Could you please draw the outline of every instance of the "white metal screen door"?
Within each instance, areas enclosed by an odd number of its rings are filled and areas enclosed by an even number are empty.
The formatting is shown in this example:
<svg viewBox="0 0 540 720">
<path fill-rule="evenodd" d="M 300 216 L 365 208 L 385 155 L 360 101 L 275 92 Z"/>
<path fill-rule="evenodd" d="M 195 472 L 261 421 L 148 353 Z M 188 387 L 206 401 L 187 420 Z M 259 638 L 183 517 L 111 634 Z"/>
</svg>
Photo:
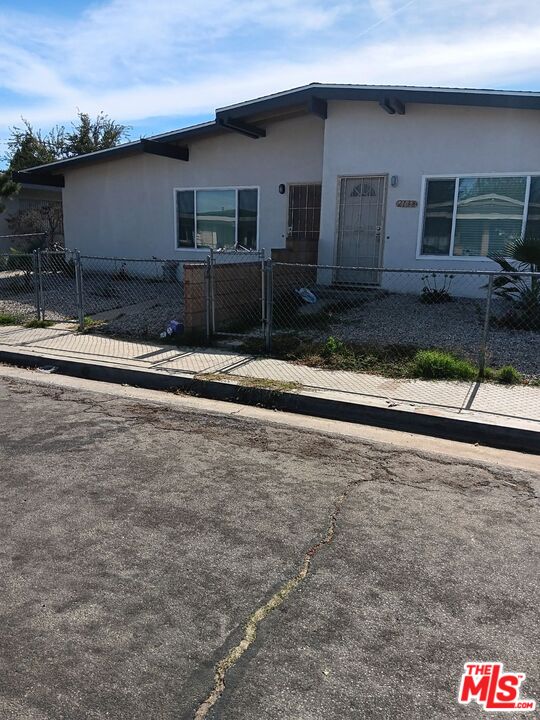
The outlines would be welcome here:
<svg viewBox="0 0 540 720">
<path fill-rule="evenodd" d="M 386 195 L 386 175 L 340 178 L 337 250 L 337 265 L 348 267 L 379 267 L 382 255 L 382 242 Z M 338 269 L 335 278 L 336 282 L 353 283 L 378 284 L 380 280 L 378 271 L 349 271 L 345 269 Z"/>
</svg>

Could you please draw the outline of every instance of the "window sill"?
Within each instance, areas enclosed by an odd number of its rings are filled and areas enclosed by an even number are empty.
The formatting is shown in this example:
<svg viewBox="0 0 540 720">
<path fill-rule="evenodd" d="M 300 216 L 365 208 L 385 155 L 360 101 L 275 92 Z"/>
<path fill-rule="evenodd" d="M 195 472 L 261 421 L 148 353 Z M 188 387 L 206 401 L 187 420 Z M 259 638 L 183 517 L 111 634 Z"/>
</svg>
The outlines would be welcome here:
<svg viewBox="0 0 540 720">
<path fill-rule="evenodd" d="M 212 248 L 192 247 L 183 247 L 181 248 L 175 248 L 175 252 L 196 252 L 209 254 Z M 214 249 L 214 253 L 229 253 L 237 252 L 234 247 L 224 249 Z M 252 248 L 247 251 L 249 252 L 255 253 L 260 252 L 258 248 Z M 246 252 L 246 251 L 242 251 L 238 250 L 238 252 Z"/>
<path fill-rule="evenodd" d="M 488 262 L 492 263 L 494 262 L 491 258 L 483 256 L 463 256 L 455 255 L 457 256 L 443 255 L 416 255 L 416 260 L 429 260 L 452 261 L 459 261 Z"/>
</svg>

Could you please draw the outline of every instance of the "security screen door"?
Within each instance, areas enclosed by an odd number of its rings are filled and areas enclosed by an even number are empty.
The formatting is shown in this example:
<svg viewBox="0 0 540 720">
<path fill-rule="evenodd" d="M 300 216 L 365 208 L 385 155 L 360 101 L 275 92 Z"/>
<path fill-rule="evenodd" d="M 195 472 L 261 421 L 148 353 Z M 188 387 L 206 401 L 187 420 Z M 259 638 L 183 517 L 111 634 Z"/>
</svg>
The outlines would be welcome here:
<svg viewBox="0 0 540 720">
<path fill-rule="evenodd" d="M 289 185 L 288 230 L 288 236 L 293 239 L 306 240 L 310 240 L 316 243 L 319 241 L 321 206 L 321 189 L 322 187 L 320 183 L 311 183 L 307 184 L 293 184 Z"/>
<path fill-rule="evenodd" d="M 386 199 L 386 175 L 340 178 L 337 250 L 337 264 L 346 268 L 337 270 L 335 280 L 342 283 L 380 284 L 380 273 L 376 271 L 357 271 L 347 270 L 346 267 L 379 267 L 381 263 L 383 229 Z"/>
</svg>

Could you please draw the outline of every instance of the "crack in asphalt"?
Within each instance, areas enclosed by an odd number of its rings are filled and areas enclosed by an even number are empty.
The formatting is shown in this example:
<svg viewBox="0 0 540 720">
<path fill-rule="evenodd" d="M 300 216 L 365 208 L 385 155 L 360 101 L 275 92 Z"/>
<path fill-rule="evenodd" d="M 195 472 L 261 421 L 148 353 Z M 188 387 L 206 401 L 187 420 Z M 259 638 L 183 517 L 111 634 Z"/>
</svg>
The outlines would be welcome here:
<svg viewBox="0 0 540 720">
<path fill-rule="evenodd" d="M 418 457 L 443 466 L 455 466 L 455 460 L 415 450 L 386 447 L 380 449 L 367 442 L 362 442 L 363 456 L 366 461 L 376 463 L 376 469 L 368 475 L 350 480 L 334 500 L 325 530 L 318 541 L 307 550 L 295 575 L 283 583 L 269 599 L 252 612 L 244 626 L 241 639 L 214 665 L 214 683 L 205 699 L 194 710 L 194 720 L 206 720 L 212 710 L 220 701 L 226 688 L 227 675 L 233 669 L 256 640 L 259 625 L 285 601 L 304 581 L 309 575 L 314 557 L 335 539 L 339 516 L 349 496 L 355 488 L 363 484 L 376 483 L 404 486 L 426 491 L 437 491 L 438 487 L 425 482 L 408 482 L 389 466 L 395 459 Z M 116 397 L 100 400 L 80 394 L 75 401 L 62 389 L 47 388 L 40 391 L 55 400 L 82 405 L 80 413 L 101 415 L 118 422 L 127 423 L 129 428 L 144 424 L 165 432 L 190 432 L 189 424 L 176 423 L 165 415 L 167 409 Z M 483 468 L 488 474 L 489 480 L 477 478 L 467 488 L 448 483 L 452 491 L 465 495 L 472 489 L 487 485 L 494 487 L 506 486 L 527 500 L 537 500 L 538 496 L 531 484 L 524 479 L 519 479 L 502 469 L 487 468 L 479 461 L 468 461 L 460 459 L 459 464 L 473 469 Z M 7 381 L 10 390 L 16 393 L 33 393 L 32 389 L 23 389 Z M 121 403 L 120 407 L 111 407 L 112 403 Z M 240 418 L 240 422 L 251 422 Z M 256 438 L 262 442 L 264 438 Z"/>
<path fill-rule="evenodd" d="M 244 634 L 239 643 L 233 647 L 229 651 L 215 666 L 214 681 L 214 686 L 209 694 L 197 708 L 194 715 L 194 720 L 205 720 L 209 712 L 220 699 L 225 689 L 225 681 L 227 673 L 235 666 L 243 655 L 256 640 L 258 626 L 266 617 L 280 606 L 288 597 L 305 579 L 309 573 L 313 559 L 325 546 L 330 544 L 335 536 L 338 517 L 349 495 L 355 487 L 361 484 L 373 481 L 377 478 L 373 476 L 369 478 L 357 478 L 348 482 L 340 495 L 336 498 L 325 533 L 319 541 L 310 547 L 303 557 L 303 561 L 297 573 L 280 587 L 266 603 L 256 609 L 250 616 L 244 627 Z"/>
<path fill-rule="evenodd" d="M 206 720 L 210 711 L 220 700 L 226 688 L 226 676 L 256 640 L 258 626 L 290 596 L 309 574 L 314 557 L 327 545 L 331 544 L 337 531 L 338 518 L 352 490 L 359 485 L 375 482 L 396 484 L 425 490 L 429 488 L 404 482 L 391 471 L 383 461 L 369 478 L 357 478 L 348 482 L 342 492 L 334 502 L 326 532 L 320 540 L 309 548 L 297 573 L 277 590 L 268 601 L 256 609 L 249 617 L 244 627 L 242 639 L 215 665 L 214 678 L 214 685 L 208 696 L 200 703 L 194 714 L 194 720 Z M 498 478 L 506 485 L 517 491 L 524 491 L 528 495 L 527 499 L 536 499 L 536 495 L 530 486 L 515 482 L 511 482 Z"/>
</svg>

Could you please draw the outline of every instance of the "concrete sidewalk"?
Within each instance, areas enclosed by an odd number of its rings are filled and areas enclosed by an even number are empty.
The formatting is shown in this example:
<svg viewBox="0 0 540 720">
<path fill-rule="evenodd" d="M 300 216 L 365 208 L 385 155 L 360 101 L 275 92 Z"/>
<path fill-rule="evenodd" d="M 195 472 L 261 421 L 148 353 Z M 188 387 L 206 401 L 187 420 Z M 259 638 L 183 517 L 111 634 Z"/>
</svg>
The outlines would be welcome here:
<svg viewBox="0 0 540 720">
<path fill-rule="evenodd" d="M 102 369 L 115 370 L 117 380 L 143 385 L 142 376 L 156 379 L 152 386 L 159 387 L 159 378 L 170 378 L 162 387 L 174 387 L 169 380 L 178 380 L 178 387 L 186 387 L 186 380 L 205 381 L 213 386 L 259 387 L 275 394 L 296 395 L 297 412 L 317 414 L 313 401 L 334 403 L 336 419 L 348 408 L 362 408 L 366 417 L 356 419 L 372 424 L 368 410 L 401 412 L 402 419 L 412 413 L 419 426 L 411 431 L 423 432 L 435 418 L 462 421 L 467 424 L 464 433 L 468 440 L 475 440 L 473 425 L 479 424 L 540 435 L 540 388 L 524 386 L 504 386 L 488 383 L 400 379 L 343 371 L 330 371 L 279 360 L 255 357 L 226 349 L 181 348 L 149 342 L 121 340 L 97 335 L 76 334 L 69 325 L 58 325 L 50 328 L 31 329 L 15 326 L 0 327 L 0 358 L 13 363 L 19 356 L 22 364 L 56 364 L 62 361 L 71 365 L 79 364 L 82 376 L 90 377 L 89 367 L 98 365 Z M 124 381 L 118 373 L 122 370 L 132 374 Z M 478 442 L 489 444 L 489 439 L 478 436 Z M 305 410 L 300 407 L 300 400 L 307 405 Z M 141 377 L 140 383 L 132 378 Z"/>
</svg>

